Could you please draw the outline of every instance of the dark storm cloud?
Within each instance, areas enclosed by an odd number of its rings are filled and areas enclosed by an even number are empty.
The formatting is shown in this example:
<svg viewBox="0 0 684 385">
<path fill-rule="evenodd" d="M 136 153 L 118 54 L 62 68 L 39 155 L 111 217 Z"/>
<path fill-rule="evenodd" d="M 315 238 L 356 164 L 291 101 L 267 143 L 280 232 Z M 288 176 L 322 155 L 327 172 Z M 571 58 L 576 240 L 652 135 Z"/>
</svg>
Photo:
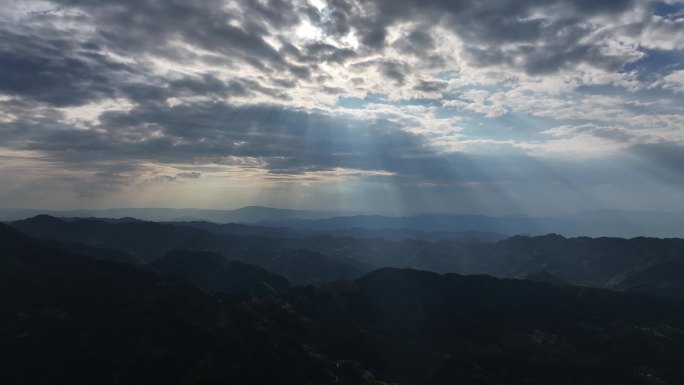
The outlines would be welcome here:
<svg viewBox="0 0 684 385">
<path fill-rule="evenodd" d="M 0 101 L 0 111 L 16 118 L 8 122 L 0 122 L 0 148 L 13 149 L 22 149 L 28 142 L 33 141 L 42 142 L 46 136 L 56 132 L 77 132 L 74 127 L 63 122 L 65 116 L 63 112 L 54 108 L 37 105 L 33 100 L 18 100 Z"/>
<path fill-rule="evenodd" d="M 448 85 L 446 82 L 436 81 L 431 81 L 419 80 L 417 84 L 413 88 L 414 90 L 426 92 L 439 92 L 445 90 Z"/>
<path fill-rule="evenodd" d="M 44 130 L 44 121 L 28 121 L 21 124 L 22 129 L 7 134 L 6 139 L 17 149 L 38 151 L 55 164 L 71 165 L 75 168 L 87 168 L 91 165 L 150 162 L 169 163 L 207 163 L 230 164 L 238 158 L 248 158 L 262 161 L 266 170 L 275 174 L 300 174 L 304 172 L 332 170 L 338 168 L 391 172 L 403 177 L 442 180 L 458 178 L 458 174 L 449 161 L 433 153 L 421 136 L 402 131 L 400 123 L 387 120 L 363 120 L 341 116 L 330 116 L 266 105 L 235 106 L 209 102 L 173 106 L 154 104 L 141 105 L 128 112 L 108 112 L 100 115 L 100 125 L 88 130 L 77 130 L 64 125 L 54 125 L 51 130 Z M 8 124 L 0 124 L 0 130 L 5 130 Z M 177 176 L 188 178 L 191 174 Z M 112 176 L 121 174 L 111 171 Z"/>
<path fill-rule="evenodd" d="M 305 55 L 307 61 L 316 62 L 333 62 L 341 64 L 356 56 L 356 52 L 353 50 L 345 48 L 338 48 L 330 44 L 317 42 L 317 43 L 308 44 L 305 48 L 306 56 Z"/>
<path fill-rule="evenodd" d="M 244 157 L 264 159 L 268 170 L 281 173 L 298 173 L 306 171 L 319 171 L 345 167 L 369 170 L 376 169 L 383 170 L 384 162 L 392 162 L 404 156 L 408 160 L 414 157 L 429 155 L 421 138 L 404 132 L 391 121 L 364 121 L 342 117 L 331 117 L 318 113 L 309 113 L 272 106 L 230 106 L 206 103 L 171 107 L 155 106 L 135 109 L 129 113 L 109 113 L 102 116 L 103 125 L 116 132 L 150 133 L 159 131 L 163 134 L 157 138 L 145 140 L 138 156 L 146 154 L 170 161 L 200 159 L 220 163 L 227 157 Z"/>
<path fill-rule="evenodd" d="M 137 104 L 155 103 L 165 103 L 167 99 L 175 97 L 179 98 L 196 96 L 224 100 L 236 97 L 243 97 L 259 95 L 265 95 L 277 99 L 285 99 L 286 97 L 279 88 L 287 88 L 286 84 L 275 79 L 271 82 L 278 87 L 268 87 L 254 79 L 233 78 L 228 81 L 223 81 L 210 74 L 206 74 L 198 76 L 185 76 L 181 78 L 171 79 L 150 76 L 146 79 L 147 83 L 134 83 L 126 84 L 121 87 L 121 94 Z"/>
<path fill-rule="evenodd" d="M 422 26 L 419 28 L 414 29 L 407 34 L 403 36 L 393 43 L 396 48 L 403 53 L 408 54 L 413 54 L 417 56 L 430 52 L 435 49 L 435 45 L 434 40 L 428 31 L 430 27 L 426 26 Z"/>
<path fill-rule="evenodd" d="M 14 25 L 4 22 L 0 29 L 0 93 L 59 107 L 76 106 L 113 98 L 125 98 L 137 103 L 162 102 L 169 98 L 198 96 L 224 98 L 262 94 L 281 99 L 285 97 L 278 89 L 264 85 L 254 79 L 234 79 L 223 81 L 208 73 L 195 76 L 165 78 L 154 73 L 153 66 L 142 57 L 137 57 L 135 62 L 116 60 L 103 52 L 119 50 L 120 57 L 135 57 L 147 39 L 129 44 L 127 34 L 145 34 L 114 23 L 106 17 L 110 13 L 124 12 L 117 7 L 111 9 L 104 7 L 109 10 L 95 20 L 98 26 L 98 36 L 86 36 L 80 32 L 60 27 L 59 22 L 82 22 L 95 16 L 53 16 L 45 14 L 29 18 L 25 25 Z M 277 54 L 274 60 L 299 77 L 309 77 L 309 69 L 284 63 Z M 256 57 L 263 48 L 258 44 L 251 46 L 248 38 L 246 44 L 239 47 L 256 49 Z M 155 49 L 164 50 L 164 54 L 174 54 L 161 43 Z M 150 39 L 161 39 L 158 33 Z M 245 36 L 240 36 L 236 39 L 244 41 Z M 115 32 L 118 27 L 121 31 Z"/>
<path fill-rule="evenodd" d="M 420 50 L 424 50 L 434 48 L 434 41 L 430 35 L 426 31 L 419 29 L 415 29 L 409 33 L 406 39 L 409 44 L 415 49 Z"/>
<path fill-rule="evenodd" d="M 210 74 L 205 74 L 197 76 L 187 76 L 171 79 L 155 76 L 146 77 L 145 82 L 127 83 L 120 84 L 119 95 L 137 104 L 158 103 L 165 103 L 167 99 L 174 97 L 178 98 L 198 96 L 209 98 L 228 99 L 232 97 L 241 97 L 262 94 L 278 98 L 282 97 L 276 89 L 267 87 L 254 80 L 248 79 L 239 79 L 235 78 L 228 81 L 223 81 Z"/>
<path fill-rule="evenodd" d="M 0 29 L 0 92 L 58 106 L 75 106 L 106 98 L 123 97 L 138 103 L 197 95 L 221 98 L 250 95 L 258 93 L 281 99 L 286 98 L 277 88 L 291 88 L 294 81 L 308 81 L 326 77 L 317 66 L 325 62 L 342 65 L 380 51 L 387 43 L 387 29 L 400 22 L 411 21 L 418 24 L 393 43 L 400 51 L 419 55 L 431 63 L 443 63 L 444 58 L 429 55 L 436 48 L 430 30 L 433 25 L 441 25 L 457 34 L 464 42 L 467 59 L 480 66 L 499 65 L 519 66 L 530 74 L 545 74 L 583 62 L 608 70 L 618 69 L 632 58 L 608 53 L 599 45 L 584 41 L 593 28 L 582 20 L 598 14 L 618 15 L 634 5 L 628 0 L 595 2 L 578 0 L 549 2 L 538 0 L 513 1 L 365 0 L 353 1 L 341 0 L 329 1 L 326 9 L 319 11 L 306 2 L 241 0 L 230 2 L 235 8 L 227 8 L 224 2 L 215 0 L 201 2 L 138 0 L 127 0 L 114 3 L 89 0 L 58 0 L 54 11 L 28 14 L 24 24 L 3 23 Z M 246 63 L 273 79 L 270 85 L 255 79 L 220 80 L 210 74 L 180 79 L 162 79 L 152 73 L 149 54 L 180 62 L 213 61 L 229 67 Z M 342 37 L 354 30 L 363 45 L 357 51 L 318 41 L 297 48 L 288 41 L 288 35 L 305 17 L 332 36 Z M 396 85 L 405 85 L 408 68 L 399 60 L 380 62 L 379 71 Z M 63 27 L 61 23 L 96 27 L 89 32 Z M 115 60 L 103 52 L 111 52 L 135 62 Z M 435 86 L 420 83 L 415 90 L 436 90 Z M 268 37 L 280 41 L 283 45 L 277 50 L 268 41 Z M 209 54 L 186 49 L 180 43 L 205 51 Z M 535 19 L 530 17 L 532 11 L 540 11 Z M 516 43 L 507 49 L 502 48 L 507 43 Z"/>
<path fill-rule="evenodd" d="M 0 93 L 27 98 L 57 106 L 66 106 L 79 105 L 114 96 L 120 84 L 120 79 L 137 74 L 138 70 L 124 64 L 112 61 L 97 51 L 98 47 L 94 47 L 74 41 L 66 34 L 58 31 L 32 30 L 33 34 L 18 34 L 0 27 Z M 42 36 L 49 32 L 51 36 Z"/>
<path fill-rule="evenodd" d="M 398 85 L 403 85 L 405 81 L 405 76 L 404 71 L 406 70 L 404 64 L 399 62 L 391 61 L 384 61 L 379 64 L 380 71 L 383 75 L 389 79 L 394 81 Z"/>
<path fill-rule="evenodd" d="M 98 38 L 109 49 L 129 55 L 133 53 L 152 53 L 183 61 L 185 52 L 173 44 L 181 41 L 208 51 L 239 59 L 258 68 L 291 71 L 298 76 L 302 75 L 303 69 L 286 62 L 272 45 L 263 38 L 271 34 L 271 28 L 284 29 L 291 28 L 300 21 L 299 8 L 286 1 L 272 0 L 265 3 L 247 0 L 236 2 L 243 14 L 237 14 L 226 8 L 224 3 L 220 1 L 189 2 L 177 0 L 159 1 L 149 0 L 121 1 L 114 3 L 86 0 L 58 0 L 57 3 L 66 6 L 77 7 L 93 18 L 97 26 Z M 240 23 L 238 26 L 230 22 Z"/>
<path fill-rule="evenodd" d="M 386 44 L 386 34 L 389 27 L 406 21 L 417 22 L 425 26 L 440 24 L 455 33 L 463 40 L 469 60 L 478 65 L 498 65 L 502 64 L 519 67 L 531 74 L 551 73 L 574 64 L 583 62 L 601 68 L 615 70 L 629 62 L 633 57 L 605 53 L 598 43 L 584 42 L 594 29 L 586 21 L 588 17 L 600 15 L 621 15 L 636 3 L 632 0 L 596 1 L 578 0 L 560 1 L 525 0 L 521 1 L 506 0 L 462 1 L 436 0 L 369 0 L 353 1 L 332 1 L 327 10 L 338 15 L 334 19 L 326 18 L 316 19 L 321 26 L 336 31 L 356 30 L 361 42 L 373 51 L 381 50 Z M 416 29 L 396 44 L 403 51 L 420 50 L 432 47 L 433 42 L 427 31 Z M 344 22 L 348 23 L 343 27 L 339 25 Z M 514 44 L 512 49 L 508 44 Z"/>
<path fill-rule="evenodd" d="M 264 39 L 279 30 L 286 31 L 299 23 L 301 9 L 290 2 L 277 0 L 261 2 L 247 0 L 238 2 L 239 14 L 228 8 L 220 0 L 197 3 L 182 1 L 122 1 L 114 3 L 84 0 L 54 1 L 62 7 L 47 13 L 30 13 L 17 23 L 3 22 L 0 31 L 0 92 L 60 106 L 79 105 L 105 98 L 126 97 L 137 102 L 192 94 L 216 96 L 237 95 L 257 92 L 281 98 L 277 90 L 269 90 L 252 79 L 225 83 L 207 74 L 201 79 L 159 79 L 148 59 L 152 56 L 180 63 L 204 61 L 227 67 L 246 64 L 268 74 L 288 73 L 299 79 L 308 79 L 311 75 L 311 68 L 288 61 Z M 321 57 L 313 55 L 308 61 L 343 61 L 353 53 L 341 50 L 337 52 L 327 52 Z M 104 52 L 115 54 L 120 60 L 115 60 Z"/>
<path fill-rule="evenodd" d="M 265 105 L 232 106 L 209 102 L 179 105 L 172 107 L 160 104 L 149 104 L 137 107 L 128 112 L 109 112 L 101 115 L 101 125 L 90 130 L 77 130 L 59 125 L 48 131 L 24 123 L 22 132 L 11 135 L 15 148 L 38 151 L 53 163 L 72 170 L 97 171 L 90 180 L 79 184 L 78 191 L 83 196 L 95 196 L 116 188 L 117 183 L 129 184 L 136 179 L 144 163 L 240 165 L 243 169 L 254 168 L 263 169 L 273 176 L 301 175 L 306 172 L 330 171 L 341 168 L 373 172 L 389 172 L 393 182 L 407 184 L 437 184 L 503 182 L 540 182 L 552 180 L 561 183 L 605 183 L 622 178 L 617 172 L 620 162 L 603 161 L 599 166 L 581 161 L 554 162 L 514 153 L 502 157 L 459 153 L 440 154 L 433 151 L 422 136 L 402 131 L 401 122 L 381 119 L 363 120 L 347 116 L 333 116 Z M 165 182 L 200 178 L 201 174 L 195 170 L 169 176 Z M 674 168 L 677 158 L 673 154 L 669 161 Z M 390 177 L 372 176 L 368 177 L 382 180 Z M 587 167 L 592 167 L 592 173 L 586 174 Z"/>
</svg>

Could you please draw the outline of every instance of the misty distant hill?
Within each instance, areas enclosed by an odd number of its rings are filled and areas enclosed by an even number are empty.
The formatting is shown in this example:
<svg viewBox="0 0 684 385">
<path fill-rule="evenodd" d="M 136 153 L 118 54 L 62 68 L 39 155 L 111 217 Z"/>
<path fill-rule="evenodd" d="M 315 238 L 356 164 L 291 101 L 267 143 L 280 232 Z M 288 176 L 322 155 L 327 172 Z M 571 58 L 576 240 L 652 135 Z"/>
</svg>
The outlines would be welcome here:
<svg viewBox="0 0 684 385">
<path fill-rule="evenodd" d="M 234 210 L 182 209 L 154 208 L 124 208 L 116 209 L 59 211 L 15 209 L 0 209 L 0 221 L 11 221 L 28 218 L 42 214 L 65 218 L 106 218 L 110 222 L 135 219 L 162 222 L 187 222 L 214 232 L 225 232 L 209 225 L 199 225 L 199 222 L 212 222 L 216 224 L 249 224 L 272 228 L 289 228 L 290 236 L 301 234 L 326 234 L 364 238 L 409 239 L 435 240 L 453 238 L 495 241 L 513 235 L 539 235 L 555 233 L 573 237 L 578 236 L 599 237 L 603 236 L 624 237 L 650 236 L 655 237 L 684 237 L 684 212 L 662 212 L 619 210 L 588 211 L 552 217 L 463 215 L 459 214 L 425 214 L 410 216 L 355 215 L 329 211 L 291 210 L 256 206 L 249 206 Z"/>
<path fill-rule="evenodd" d="M 409 239 L 431 241 L 451 239 L 474 240 L 493 242 L 506 238 L 505 236 L 491 232 L 465 231 L 461 232 L 447 231 L 436 231 L 430 232 L 408 229 L 372 229 L 360 227 L 340 229 L 321 229 L 317 228 L 295 229 L 287 227 L 236 223 L 221 224 L 203 221 L 175 221 L 167 223 L 194 227 L 218 234 L 226 234 L 246 236 L 260 236 L 278 238 L 299 238 L 320 235 L 329 235 L 337 237 L 349 237 L 365 239 L 379 238 L 391 240 L 402 240 Z"/>
<path fill-rule="evenodd" d="M 373 215 L 348 216 L 316 219 L 290 219 L 266 221 L 267 225 L 289 227 L 302 230 L 337 231 L 359 228 L 374 230 L 410 230 L 424 232 L 487 233 L 500 234 L 505 236 L 520 235 L 537 235 L 556 233 L 568 236 L 603 236 L 626 237 L 646 236 L 661 237 L 684 237 L 684 213 L 659 214 L 650 212 L 608 211 L 604 212 L 579 213 L 567 216 L 551 217 L 501 216 L 429 214 L 403 217 L 393 217 Z"/>
<path fill-rule="evenodd" d="M 222 223 L 237 222 L 252 223 L 271 220 L 298 219 L 317 219 L 340 215 L 340 212 L 331 212 L 283 209 L 258 206 L 248 206 L 233 210 L 194 209 L 154 208 L 119 208 L 96 210 L 52 210 L 30 209 L 0 209 L 0 221 L 10 221 L 28 218 L 43 214 L 58 217 L 75 217 L 86 218 L 90 217 L 111 218 L 119 218 L 130 217 L 143 220 L 158 221 L 184 221 L 201 220 Z"/>
</svg>

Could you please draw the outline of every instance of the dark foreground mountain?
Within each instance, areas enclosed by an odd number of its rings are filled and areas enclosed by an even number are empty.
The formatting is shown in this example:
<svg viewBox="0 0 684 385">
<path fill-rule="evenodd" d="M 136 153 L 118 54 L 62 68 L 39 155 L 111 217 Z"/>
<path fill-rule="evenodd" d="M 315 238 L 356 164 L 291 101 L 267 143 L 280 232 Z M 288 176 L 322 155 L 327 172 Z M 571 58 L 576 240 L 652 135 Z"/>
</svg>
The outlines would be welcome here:
<svg viewBox="0 0 684 385">
<path fill-rule="evenodd" d="M 148 263 L 146 267 L 167 276 L 213 291 L 225 293 L 245 293 L 257 296 L 272 295 L 290 289 L 290 283 L 286 278 L 269 272 L 257 266 L 237 261 L 230 260 L 219 254 L 209 252 L 177 250 L 168 253 L 161 258 Z"/>
<path fill-rule="evenodd" d="M 151 272 L 122 264 L 73 255 L 0 224 L 0 340 L 0 384 L 486 384 L 684 384 L 684 306 L 679 301 L 649 296 L 479 276 L 442 275 L 417 270 L 381 269 L 354 281 L 339 281 L 318 287 L 295 287 L 283 293 L 254 300 L 249 297 L 214 294 Z M 208 266 L 223 266 L 226 262 L 208 254 Z"/>
<path fill-rule="evenodd" d="M 282 301 L 256 302 L 245 299 L 215 295 L 153 273 L 116 263 L 99 261 L 84 257 L 65 254 L 0 224 L 0 323 L 0 383 L 5 385 L 76 384 L 260 384 L 378 384 L 373 375 L 358 363 L 339 362 L 317 351 L 292 331 L 295 318 L 281 308 Z"/>
<path fill-rule="evenodd" d="M 410 270 L 382 269 L 367 275 L 350 285 L 337 284 L 320 290 L 321 294 L 294 302 L 296 311 L 317 320 L 316 338 L 327 352 L 337 357 L 358 359 L 377 370 L 407 383 L 420 384 L 675 384 L 684 382 L 684 307 L 681 303 L 645 296 L 627 295 L 599 289 L 563 288 L 542 283 L 514 280 L 502 280 L 485 276 L 440 275 L 429 272 Z"/>
</svg>

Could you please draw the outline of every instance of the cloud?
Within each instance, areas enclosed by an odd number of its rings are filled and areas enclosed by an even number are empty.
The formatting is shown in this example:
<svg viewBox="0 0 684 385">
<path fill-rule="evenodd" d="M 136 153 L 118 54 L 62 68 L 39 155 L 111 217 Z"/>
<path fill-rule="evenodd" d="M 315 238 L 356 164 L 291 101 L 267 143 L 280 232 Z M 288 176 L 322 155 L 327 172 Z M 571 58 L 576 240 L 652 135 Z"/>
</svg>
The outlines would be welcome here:
<svg viewBox="0 0 684 385">
<path fill-rule="evenodd" d="M 30 154 L 16 162 L 41 166 L 31 177 L 54 181 L 56 173 L 82 197 L 94 198 L 129 191 L 121 186 L 197 186 L 215 182 L 229 169 L 263 183 L 292 180 L 353 179 L 371 183 L 382 180 L 405 186 L 451 186 L 467 183 L 501 185 L 529 181 L 597 183 L 631 175 L 631 162 L 591 171 L 597 178 L 578 171 L 588 169 L 586 157 L 633 159 L 669 174 L 674 173 L 675 151 L 684 141 L 684 116 L 680 52 L 684 42 L 680 3 L 672 2 L 664 14 L 656 1 L 426 0 L 332 0 L 325 2 L 272 0 L 188 1 L 125 0 L 114 3 L 86 0 L 27 1 L 8 4 L 0 12 L 0 152 Z M 7 180 L 22 180 L 25 167 L 16 166 Z M 576 162 L 558 160 L 570 153 L 584 157 Z M 201 174 L 207 168 L 221 171 Z"/>
<path fill-rule="evenodd" d="M 439 81 L 433 81 L 419 80 L 417 84 L 413 88 L 418 91 L 427 92 L 437 92 L 444 91 L 448 86 L 447 82 Z"/>
<path fill-rule="evenodd" d="M 544 131 L 541 133 L 561 137 L 571 137 L 577 135 L 592 135 L 596 137 L 611 140 L 617 142 L 632 142 L 635 138 L 635 134 L 619 126 L 599 126 L 592 124 L 585 124 L 587 125 L 573 126 L 563 126 L 555 127 Z"/>
<path fill-rule="evenodd" d="M 335 19 L 320 18 L 316 19 L 325 27 L 335 23 L 333 30 L 347 32 L 354 29 L 359 35 L 361 43 L 374 50 L 382 49 L 388 44 L 387 31 L 398 25 L 416 21 L 428 31 L 431 26 L 439 25 L 455 34 L 464 44 L 466 57 L 472 64 L 489 66 L 505 64 L 512 67 L 518 67 L 530 74 L 551 73 L 581 62 L 609 70 L 615 70 L 639 57 L 632 52 L 612 52 L 598 32 L 599 28 L 596 23 L 586 22 L 592 18 L 619 17 L 629 12 L 638 5 L 631 0 L 622 0 L 598 3 L 581 0 L 544 2 L 536 0 L 518 1 L 425 1 L 405 0 L 401 1 L 378 0 L 360 3 L 352 1 L 333 1 L 325 11 L 338 15 Z M 434 47 L 434 42 L 427 31 L 415 29 L 398 44 L 403 50 L 422 50 Z"/>
<path fill-rule="evenodd" d="M 678 70 L 670 73 L 663 77 L 661 81 L 657 82 L 656 85 L 668 90 L 679 93 L 684 93 L 684 70 Z"/>
<path fill-rule="evenodd" d="M 234 13 L 220 1 L 210 1 L 196 4 L 175 0 L 161 2 L 150 0 L 120 2 L 113 4 L 83 0 L 62 0 L 55 3 L 70 7 L 77 7 L 87 13 L 98 24 L 98 36 L 108 48 L 128 53 L 137 51 L 143 53 L 153 52 L 165 56 L 180 56 L 183 50 L 173 48 L 174 40 L 178 39 L 205 49 L 234 55 L 257 66 L 267 64 L 280 66 L 285 64 L 275 49 L 264 40 L 266 23 L 280 27 L 286 27 L 296 24 L 298 17 L 294 10 L 280 1 L 273 1 L 266 7 L 254 2 L 240 2 L 241 11 L 251 15 L 249 22 L 244 25 L 234 25 L 232 21 L 238 22 L 239 15 Z"/>
<path fill-rule="evenodd" d="M 178 178 L 195 179 L 201 178 L 199 177 L 203 174 L 200 172 L 181 172 L 183 173 L 179 173 L 175 176 Z"/>
<path fill-rule="evenodd" d="M 65 128 L 50 132 L 38 131 L 15 145 L 23 150 L 43 153 L 52 162 L 92 170 L 107 167 L 107 172 L 95 174 L 97 184 L 110 185 L 130 183 L 144 171 L 134 166 L 145 164 L 209 164 L 231 166 L 238 165 L 244 169 L 263 170 L 274 176 L 294 177 L 343 169 L 367 171 L 370 179 L 386 180 L 389 176 L 396 184 L 443 184 L 537 181 L 550 181 L 562 176 L 578 183 L 612 180 L 618 174 L 611 168 L 599 173 L 595 166 L 591 175 L 584 175 L 587 166 L 584 159 L 573 162 L 542 159 L 519 153 L 509 153 L 505 156 L 437 152 L 423 136 L 406 132 L 400 123 L 389 120 L 363 120 L 346 115 L 334 116 L 288 109 L 271 105 L 252 105 L 234 106 L 208 102 L 173 106 L 155 105 L 140 106 L 125 112 L 107 112 L 100 116 L 101 126 L 85 131 Z M 550 130 L 549 134 L 565 136 L 580 132 L 613 137 L 617 129 L 598 127 L 562 127 Z M 200 178 L 201 172 L 188 171 L 175 174 L 161 174 L 153 177 L 154 181 L 163 182 Z M 613 140 L 625 139 L 619 136 Z"/>
<path fill-rule="evenodd" d="M 170 163 L 232 163 L 235 157 L 260 159 L 266 169 L 273 173 L 290 174 L 346 168 L 365 170 L 381 170 L 416 176 L 421 168 L 436 170 L 441 158 L 433 154 L 422 137 L 401 130 L 401 126 L 389 120 L 360 120 L 347 116 L 330 116 L 265 105 L 233 106 L 209 102 L 172 106 L 154 105 L 140 106 L 125 112 L 106 112 L 100 116 L 101 126 L 89 131 L 66 129 L 41 133 L 40 128 L 34 128 L 36 134 L 20 142 L 25 150 L 40 151 L 59 161 L 80 162 L 130 160 Z"/>
<path fill-rule="evenodd" d="M 130 78 L 143 69 L 132 67 L 124 63 L 114 61 L 99 52 L 99 48 L 73 41 L 68 33 L 60 31 L 33 30 L 34 35 L 20 35 L 0 28 L 0 65 L 3 69 L 0 73 L 0 94 L 13 95 L 51 104 L 60 107 L 85 104 L 94 100 L 115 97 L 122 79 Z"/>
</svg>

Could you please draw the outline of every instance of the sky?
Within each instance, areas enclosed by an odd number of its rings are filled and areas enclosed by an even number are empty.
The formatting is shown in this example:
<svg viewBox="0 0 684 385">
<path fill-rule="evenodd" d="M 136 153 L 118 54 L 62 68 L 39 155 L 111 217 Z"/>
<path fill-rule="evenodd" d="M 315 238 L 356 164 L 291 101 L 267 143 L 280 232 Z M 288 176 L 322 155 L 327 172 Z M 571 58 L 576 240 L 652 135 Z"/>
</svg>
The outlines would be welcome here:
<svg viewBox="0 0 684 385">
<path fill-rule="evenodd" d="M 61 209 L 121 207 L 162 207 L 235 208 L 246 205 L 388 213 L 441 212 L 549 215 L 585 210 L 618 209 L 681 211 L 684 205 L 684 1 L 577 0 L 569 1 L 535 0 L 210 0 L 32 1 L 0 0 L 0 207 Z"/>
</svg>

